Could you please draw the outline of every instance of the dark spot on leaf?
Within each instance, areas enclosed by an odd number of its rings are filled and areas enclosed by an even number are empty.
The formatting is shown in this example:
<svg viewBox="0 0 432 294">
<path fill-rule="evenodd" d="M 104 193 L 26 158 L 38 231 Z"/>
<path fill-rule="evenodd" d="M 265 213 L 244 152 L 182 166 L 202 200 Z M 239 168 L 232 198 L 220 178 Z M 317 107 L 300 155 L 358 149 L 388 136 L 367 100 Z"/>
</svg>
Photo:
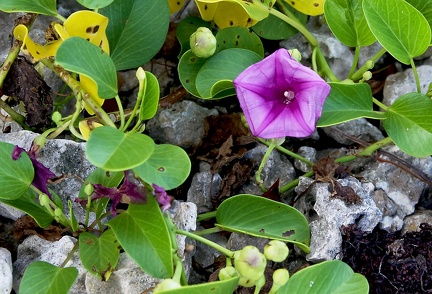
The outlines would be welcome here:
<svg viewBox="0 0 432 294">
<path fill-rule="evenodd" d="M 196 60 L 195 56 L 194 58 L 193 56 L 190 60 L 191 62 L 195 62 Z"/>
<path fill-rule="evenodd" d="M 94 240 L 90 238 L 89 238 L 85 240 L 85 244 L 89 245 L 93 245 L 94 244 Z"/>
<path fill-rule="evenodd" d="M 159 167 L 157 170 L 161 172 L 164 172 L 165 170 L 165 168 L 163 167 Z"/>
<path fill-rule="evenodd" d="M 108 170 L 105 174 L 106 177 L 110 177 L 111 176 L 109 171 Z"/>
<path fill-rule="evenodd" d="M 36 54 L 40 55 L 41 54 L 37 51 L 36 50 Z"/>
<path fill-rule="evenodd" d="M 186 79 L 185 82 L 188 83 L 189 83 L 189 79 Z"/>
<path fill-rule="evenodd" d="M 235 46 L 238 46 L 238 41 L 236 41 L 235 44 Z"/>
<path fill-rule="evenodd" d="M 259 232 L 261 233 L 265 233 L 265 229 L 260 229 Z"/>
<path fill-rule="evenodd" d="M 204 10 L 207 10 L 208 8 L 207 4 L 204 5 Z"/>
<path fill-rule="evenodd" d="M 90 41 L 90 39 L 88 38 L 85 39 L 88 41 Z"/>
<path fill-rule="evenodd" d="M 97 33 L 100 27 L 99 25 L 95 25 L 97 26 L 93 27 L 92 33 L 94 34 Z"/>
<path fill-rule="evenodd" d="M 287 237 L 293 235 L 295 232 L 295 230 L 290 230 L 288 231 L 287 231 L 283 233 L 282 234 L 283 237 Z"/>
<path fill-rule="evenodd" d="M 240 35 L 238 35 L 237 34 L 236 39 L 239 39 L 240 37 Z"/>
<path fill-rule="evenodd" d="M 295 1 L 291 1 L 291 3 L 294 7 L 296 3 L 295 2 Z"/>
<path fill-rule="evenodd" d="M 88 27 L 87 29 L 86 27 L 86 33 L 88 33 L 88 34 L 92 32 L 92 27 Z"/>
<path fill-rule="evenodd" d="M 229 21 L 230 26 L 233 26 L 234 24 L 232 20 Z"/>
<path fill-rule="evenodd" d="M 318 7 L 319 5 L 319 3 L 313 3 L 313 6 Z"/>
</svg>

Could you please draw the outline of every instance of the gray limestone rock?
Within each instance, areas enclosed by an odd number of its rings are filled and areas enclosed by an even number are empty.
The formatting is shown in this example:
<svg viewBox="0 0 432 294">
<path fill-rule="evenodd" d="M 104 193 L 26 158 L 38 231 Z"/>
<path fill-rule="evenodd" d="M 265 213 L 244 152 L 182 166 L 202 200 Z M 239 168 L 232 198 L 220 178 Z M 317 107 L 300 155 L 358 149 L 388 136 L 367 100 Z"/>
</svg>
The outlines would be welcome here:
<svg viewBox="0 0 432 294">
<path fill-rule="evenodd" d="M 191 101 L 185 100 L 174 104 L 171 108 L 158 110 L 157 114 L 147 123 L 147 128 L 151 137 L 163 143 L 169 143 L 183 147 L 195 147 L 200 143 L 205 134 L 205 117 L 218 114 L 217 110 L 212 110 L 202 107 Z"/>
<path fill-rule="evenodd" d="M 343 134 L 349 135 L 355 138 L 368 142 L 373 142 L 378 141 L 384 138 L 380 130 L 376 127 L 363 118 L 358 118 L 360 119 L 353 120 L 337 125 L 324 128 L 323 129 L 326 134 L 341 144 L 350 145 L 354 143 L 351 139 Z"/>
<path fill-rule="evenodd" d="M 12 283 L 13 279 L 12 272 L 12 261 L 11 254 L 7 249 L 3 248 L 0 247 L 0 294 L 7 294 L 11 293 L 12 289 Z"/>
<path fill-rule="evenodd" d="M 361 199 L 361 202 L 354 204 L 348 204 L 340 199 L 331 196 L 329 189 L 329 183 L 316 183 L 312 184 L 313 180 L 301 177 L 299 184 L 294 190 L 299 194 L 304 193 L 294 206 L 300 211 L 309 219 L 311 231 L 311 253 L 307 255 L 307 260 L 315 262 L 340 258 L 342 239 L 340 230 L 341 226 L 345 226 L 355 223 L 362 231 L 372 231 L 382 218 L 382 213 L 376 206 L 372 198 L 372 193 L 374 186 L 370 183 L 361 183 L 356 179 L 352 177 L 336 180 L 343 186 L 350 186 Z M 313 187 L 308 188 L 311 184 Z"/>
<path fill-rule="evenodd" d="M 392 164 L 378 161 L 375 161 L 365 166 L 364 172 L 359 174 L 366 181 L 373 183 L 377 189 L 374 193 L 374 198 L 384 217 L 383 221 L 379 226 L 390 231 L 401 230 L 403 223 L 403 219 L 408 215 L 412 214 L 415 210 L 415 206 L 419 201 L 422 191 L 426 188 L 426 184 L 418 179 Z M 391 153 L 424 172 L 431 178 L 432 173 L 432 157 L 418 158 L 414 158 L 404 153 L 396 146 L 391 146 L 383 149 L 385 151 Z M 392 160 L 394 159 L 383 156 L 384 159 Z"/>
<path fill-rule="evenodd" d="M 411 215 L 407 216 L 404 220 L 404 224 L 402 230 L 402 234 L 404 234 L 408 232 L 412 232 L 419 231 L 420 229 L 420 225 L 423 223 L 432 224 L 432 210 L 420 210 L 418 211 L 417 211 Z"/>
<path fill-rule="evenodd" d="M 298 150 L 297 154 L 305 158 L 313 163 L 317 162 L 317 150 L 314 148 L 306 146 L 301 146 Z M 299 159 L 294 159 L 294 166 L 299 170 L 306 173 L 312 169 L 312 167 L 302 161 L 298 160 Z"/>
<path fill-rule="evenodd" d="M 416 85 L 412 69 L 411 68 L 404 71 L 388 76 L 385 81 L 383 92 L 383 103 L 388 106 L 392 105 L 396 99 L 405 94 L 412 92 L 417 92 Z M 421 88 L 421 93 L 426 93 L 428 87 L 431 82 L 430 78 L 432 75 L 432 65 L 424 65 L 417 68 L 419 76 Z"/>
<path fill-rule="evenodd" d="M 205 171 L 203 172 L 198 172 L 193 176 L 191 185 L 187 193 L 187 201 L 192 202 L 196 204 L 198 213 L 202 213 L 210 211 L 214 208 L 211 199 L 212 195 L 217 195 L 221 186 L 222 179 L 219 174 L 212 175 L 211 171 Z"/>
</svg>

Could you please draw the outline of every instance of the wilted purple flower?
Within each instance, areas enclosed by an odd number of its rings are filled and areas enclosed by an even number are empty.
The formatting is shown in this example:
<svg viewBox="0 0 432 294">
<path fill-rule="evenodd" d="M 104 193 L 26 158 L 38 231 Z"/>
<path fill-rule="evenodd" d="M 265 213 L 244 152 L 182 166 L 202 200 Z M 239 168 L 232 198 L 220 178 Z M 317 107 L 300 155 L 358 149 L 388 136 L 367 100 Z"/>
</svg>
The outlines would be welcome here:
<svg viewBox="0 0 432 294">
<path fill-rule="evenodd" d="M 159 204 L 160 207 L 163 213 L 164 212 L 170 208 L 173 197 L 169 196 L 166 192 L 165 189 L 155 184 L 152 184 L 153 188 L 154 188 L 153 195 L 154 195 L 156 200 Z"/>
<path fill-rule="evenodd" d="M 137 204 L 146 202 L 147 198 L 147 194 L 145 188 L 134 183 L 129 180 L 127 171 L 125 171 L 125 176 L 122 185 L 118 188 L 115 187 L 111 188 L 106 187 L 100 184 L 93 184 L 94 190 L 91 196 L 92 201 L 102 198 L 107 197 L 111 199 L 112 203 L 110 211 L 113 216 L 117 216 L 116 209 L 119 203 L 132 203 Z M 84 205 L 87 203 L 87 199 L 78 199 L 74 200 Z"/>
<path fill-rule="evenodd" d="M 39 146 L 33 142 L 32 143 L 30 150 L 27 152 L 22 148 L 16 145 L 13 150 L 12 155 L 12 160 L 16 160 L 20 158 L 22 152 L 26 152 L 28 155 L 33 165 L 34 171 L 34 177 L 32 183 L 32 185 L 47 195 L 52 199 L 52 196 L 49 191 L 47 186 L 47 182 L 51 179 L 55 177 L 55 174 L 46 167 L 36 159 L 40 146 Z"/>
<path fill-rule="evenodd" d="M 313 133 L 317 121 L 321 115 L 324 102 L 330 91 L 330 87 L 319 75 L 309 68 L 302 65 L 293 59 L 286 49 L 280 49 L 263 60 L 250 66 L 245 70 L 233 81 L 240 104 L 253 135 L 259 137 L 268 139 L 288 136 L 295 137 L 307 137 Z"/>
</svg>

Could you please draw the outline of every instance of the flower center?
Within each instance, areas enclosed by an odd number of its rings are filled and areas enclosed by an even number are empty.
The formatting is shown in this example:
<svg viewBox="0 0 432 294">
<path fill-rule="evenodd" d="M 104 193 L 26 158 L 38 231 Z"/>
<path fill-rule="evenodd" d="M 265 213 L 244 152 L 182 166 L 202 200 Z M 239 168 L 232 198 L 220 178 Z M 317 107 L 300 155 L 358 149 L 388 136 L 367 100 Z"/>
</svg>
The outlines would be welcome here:
<svg viewBox="0 0 432 294">
<path fill-rule="evenodd" d="M 283 95 L 285 98 L 283 102 L 283 103 L 287 105 L 291 103 L 291 102 L 295 97 L 295 92 L 292 90 L 286 90 L 288 91 L 284 91 Z"/>
</svg>

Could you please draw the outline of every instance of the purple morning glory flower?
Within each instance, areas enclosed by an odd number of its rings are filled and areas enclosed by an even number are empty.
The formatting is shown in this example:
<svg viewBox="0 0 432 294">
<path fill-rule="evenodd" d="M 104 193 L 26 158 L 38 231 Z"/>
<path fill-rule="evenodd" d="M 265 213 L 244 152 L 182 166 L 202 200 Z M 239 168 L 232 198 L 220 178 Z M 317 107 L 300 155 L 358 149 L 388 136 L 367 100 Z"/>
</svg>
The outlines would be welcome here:
<svg viewBox="0 0 432 294">
<path fill-rule="evenodd" d="M 123 182 L 119 188 L 114 187 L 110 188 L 104 186 L 100 184 L 93 184 L 94 190 L 91 196 L 92 201 L 102 198 L 107 197 L 111 199 L 112 205 L 110 211 L 113 216 L 117 216 L 116 209 L 119 203 L 135 203 L 133 204 L 145 203 L 147 199 L 147 195 L 146 191 L 144 187 L 136 184 L 129 180 L 127 171 L 125 171 L 125 176 Z M 78 199 L 78 198 L 74 200 L 84 205 L 87 203 L 87 199 Z"/>
<path fill-rule="evenodd" d="M 240 104 L 253 135 L 259 137 L 267 139 L 278 138 L 287 136 L 296 137 L 306 137 L 312 134 L 321 115 L 324 102 L 330 91 L 330 87 L 319 75 L 309 68 L 302 65 L 292 58 L 286 49 L 280 49 L 261 61 L 248 67 L 233 81 Z"/>
<path fill-rule="evenodd" d="M 34 171 L 34 177 L 32 183 L 32 185 L 47 195 L 52 199 L 52 196 L 49 191 L 47 186 L 47 182 L 51 179 L 55 177 L 55 174 L 42 164 L 36 158 L 41 147 L 33 142 L 32 143 L 30 150 L 27 152 L 22 148 L 18 146 L 15 146 L 12 153 L 12 159 L 16 161 L 20 157 L 22 152 L 26 152 L 28 155 L 33 165 Z"/>
<path fill-rule="evenodd" d="M 159 204 L 160 207 L 163 213 L 164 212 L 170 208 L 173 197 L 169 196 L 166 192 L 164 188 L 161 187 L 156 185 L 157 184 L 152 184 L 153 188 L 154 188 L 153 195 L 154 195 L 156 200 Z"/>
</svg>

